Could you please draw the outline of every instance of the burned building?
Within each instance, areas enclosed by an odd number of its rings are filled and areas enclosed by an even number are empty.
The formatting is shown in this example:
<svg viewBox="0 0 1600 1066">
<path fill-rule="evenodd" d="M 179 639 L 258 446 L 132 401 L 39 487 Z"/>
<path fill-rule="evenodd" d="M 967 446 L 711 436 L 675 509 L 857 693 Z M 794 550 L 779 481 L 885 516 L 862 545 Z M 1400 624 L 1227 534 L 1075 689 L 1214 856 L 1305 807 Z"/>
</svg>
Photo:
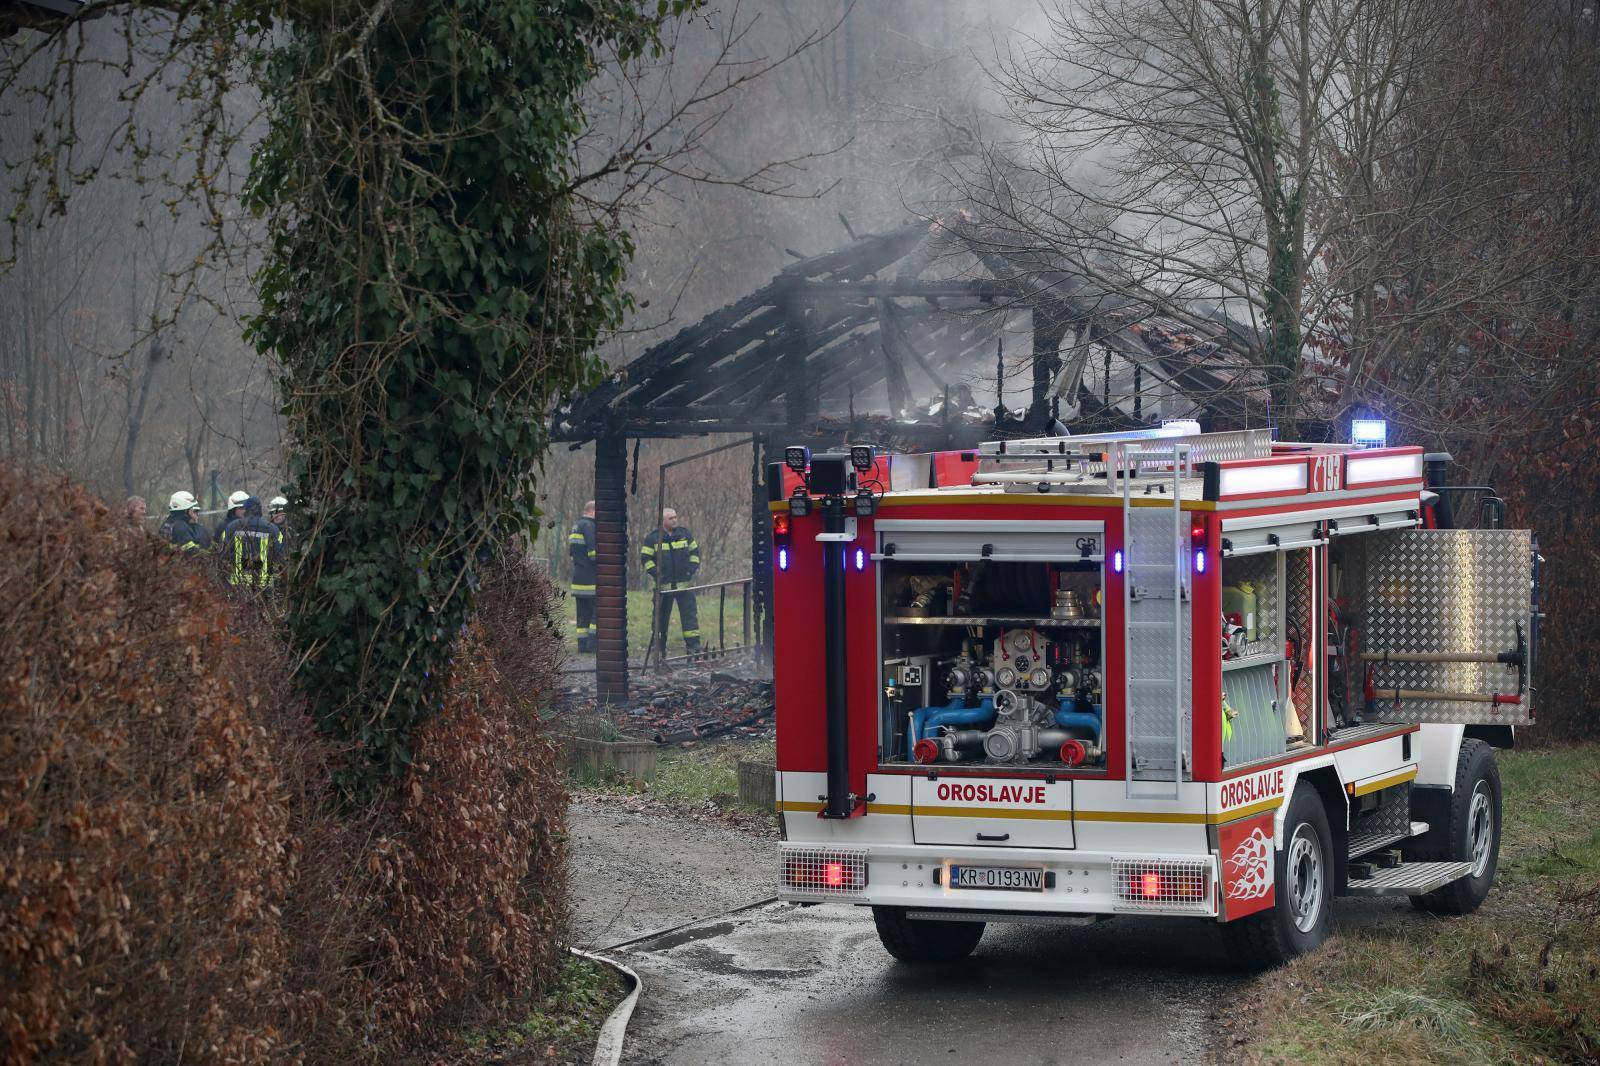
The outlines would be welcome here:
<svg viewBox="0 0 1600 1066">
<path fill-rule="evenodd" d="M 753 611 L 762 618 L 770 602 L 764 464 L 787 443 L 830 445 L 853 439 L 899 450 L 961 449 L 982 440 L 1043 433 L 1063 425 L 1073 432 L 1130 428 L 1172 418 L 1194 418 L 1216 428 L 1264 423 L 1266 375 L 1251 357 L 1252 335 L 1214 310 L 1198 309 L 1179 317 L 1133 285 L 1109 287 L 1055 266 L 1047 252 L 999 248 L 960 218 L 908 224 L 793 263 L 760 288 L 658 343 L 555 413 L 553 436 L 572 445 L 594 441 L 597 518 L 597 679 L 602 700 L 625 698 L 627 689 L 626 570 L 629 551 L 625 504 L 629 440 L 723 434 L 750 436 Z"/>
</svg>

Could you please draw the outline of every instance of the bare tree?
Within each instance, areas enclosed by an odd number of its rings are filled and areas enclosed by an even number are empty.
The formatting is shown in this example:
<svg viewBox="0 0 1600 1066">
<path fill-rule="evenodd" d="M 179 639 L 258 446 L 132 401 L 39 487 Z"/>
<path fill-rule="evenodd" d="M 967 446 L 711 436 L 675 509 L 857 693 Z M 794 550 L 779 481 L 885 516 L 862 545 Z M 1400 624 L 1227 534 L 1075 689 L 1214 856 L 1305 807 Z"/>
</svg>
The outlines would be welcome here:
<svg viewBox="0 0 1600 1066">
<path fill-rule="evenodd" d="M 1158 300 L 1162 313 L 1195 321 L 1194 304 L 1208 300 L 1249 324 L 1255 355 L 1270 371 L 1279 419 L 1294 422 L 1308 369 L 1303 354 L 1334 308 L 1370 281 L 1354 275 L 1355 262 L 1330 255 L 1368 222 L 1360 192 L 1394 146 L 1397 118 L 1416 102 L 1420 75 L 1437 46 L 1444 15 L 1440 6 L 1425 0 L 1086 0 L 1049 7 L 1045 30 L 999 53 L 990 68 L 1016 132 L 1011 140 L 989 144 L 960 174 L 1000 241 L 1043 249 L 1113 291 L 1133 288 Z"/>
</svg>

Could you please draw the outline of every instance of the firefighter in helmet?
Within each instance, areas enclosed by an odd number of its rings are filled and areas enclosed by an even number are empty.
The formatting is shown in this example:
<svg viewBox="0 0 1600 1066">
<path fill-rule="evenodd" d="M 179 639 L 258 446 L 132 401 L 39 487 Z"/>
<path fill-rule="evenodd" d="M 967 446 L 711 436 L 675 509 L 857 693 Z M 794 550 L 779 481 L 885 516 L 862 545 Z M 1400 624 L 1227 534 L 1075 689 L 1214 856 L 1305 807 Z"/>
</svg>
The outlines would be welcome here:
<svg viewBox="0 0 1600 1066">
<path fill-rule="evenodd" d="M 248 496 L 242 508 L 243 516 L 229 521 L 219 547 L 225 582 L 235 589 L 266 589 L 271 587 L 274 579 L 283 562 L 283 535 L 279 528 L 262 518 L 260 500 Z"/>
<path fill-rule="evenodd" d="M 228 498 L 228 508 L 221 519 L 212 531 L 212 541 L 220 546 L 227 528 L 232 522 L 245 516 L 244 512 L 245 504 L 250 498 L 250 494 L 241 489 L 230 494 Z"/>
<path fill-rule="evenodd" d="M 210 547 L 212 543 L 211 535 L 202 522 L 197 501 L 193 494 L 187 491 L 179 491 L 172 494 L 169 500 L 169 511 L 158 530 L 158 535 L 186 553 L 202 551 Z"/>
<path fill-rule="evenodd" d="M 568 543 L 572 566 L 572 572 L 570 589 L 575 603 L 576 613 L 575 629 L 579 652 L 593 652 L 596 636 L 595 617 L 596 571 L 597 548 L 595 514 L 595 501 L 590 500 L 585 503 L 582 515 L 568 534 Z"/>
<path fill-rule="evenodd" d="M 288 514 L 289 502 L 286 497 L 281 495 L 273 497 L 268 506 L 268 521 L 278 529 L 281 536 L 282 548 L 286 555 L 295 542 L 295 531 L 290 523 Z"/>
<path fill-rule="evenodd" d="M 659 605 L 656 625 L 658 648 L 664 657 L 673 604 L 677 603 L 686 651 L 695 655 L 700 649 L 695 593 L 678 591 L 691 583 L 700 566 L 699 547 L 691 531 L 679 523 L 676 511 L 667 507 L 662 513 L 661 525 L 646 536 L 639 552 L 645 571 L 659 592 Z"/>
</svg>

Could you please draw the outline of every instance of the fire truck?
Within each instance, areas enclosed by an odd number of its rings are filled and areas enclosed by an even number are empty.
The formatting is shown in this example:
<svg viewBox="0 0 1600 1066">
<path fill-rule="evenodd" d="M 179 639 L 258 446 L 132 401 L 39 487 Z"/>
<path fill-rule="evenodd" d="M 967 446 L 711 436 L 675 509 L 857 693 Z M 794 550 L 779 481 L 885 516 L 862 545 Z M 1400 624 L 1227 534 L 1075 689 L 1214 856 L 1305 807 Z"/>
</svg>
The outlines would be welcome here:
<svg viewBox="0 0 1600 1066">
<path fill-rule="evenodd" d="M 817 454 L 795 446 L 766 471 L 771 514 L 781 898 L 871 907 L 883 947 L 904 963 L 953 961 L 973 951 L 989 922 L 1090 924 L 1121 914 L 1186 916 L 1220 923 L 1230 954 L 1247 967 L 1275 966 L 1325 940 L 1334 896 L 1403 895 L 1433 914 L 1460 915 L 1480 906 L 1495 878 L 1501 827 L 1501 783 L 1493 753 L 1532 720 L 1539 584 L 1537 543 L 1530 531 L 1501 528 L 1492 509 L 1484 528 L 1455 528 L 1444 456 L 1385 444 L 1382 423 L 1361 423 L 1352 444 L 1283 444 L 1264 431 L 1202 432 L 1192 423 L 1121 433 L 1004 440 L 957 452 L 882 455 L 863 445 Z"/>
</svg>

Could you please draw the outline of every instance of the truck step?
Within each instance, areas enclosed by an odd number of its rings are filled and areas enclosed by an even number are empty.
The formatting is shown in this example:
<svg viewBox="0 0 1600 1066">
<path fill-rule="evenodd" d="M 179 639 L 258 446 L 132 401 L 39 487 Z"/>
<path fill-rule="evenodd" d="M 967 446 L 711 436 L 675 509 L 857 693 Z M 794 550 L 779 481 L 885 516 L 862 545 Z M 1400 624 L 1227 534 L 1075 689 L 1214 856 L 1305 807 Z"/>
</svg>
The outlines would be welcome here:
<svg viewBox="0 0 1600 1066">
<path fill-rule="evenodd" d="M 1358 879 L 1352 877 L 1347 886 L 1347 894 L 1354 896 L 1424 895 L 1469 874 L 1473 864 L 1463 861 L 1437 861 L 1433 862 L 1409 862 L 1390 868 L 1371 869 L 1371 876 Z"/>
<path fill-rule="evenodd" d="M 1370 831 L 1353 833 L 1349 840 L 1348 857 L 1353 860 L 1396 844 L 1427 832 L 1430 826 L 1425 822 L 1411 821 L 1407 830 L 1399 832 Z"/>
</svg>

